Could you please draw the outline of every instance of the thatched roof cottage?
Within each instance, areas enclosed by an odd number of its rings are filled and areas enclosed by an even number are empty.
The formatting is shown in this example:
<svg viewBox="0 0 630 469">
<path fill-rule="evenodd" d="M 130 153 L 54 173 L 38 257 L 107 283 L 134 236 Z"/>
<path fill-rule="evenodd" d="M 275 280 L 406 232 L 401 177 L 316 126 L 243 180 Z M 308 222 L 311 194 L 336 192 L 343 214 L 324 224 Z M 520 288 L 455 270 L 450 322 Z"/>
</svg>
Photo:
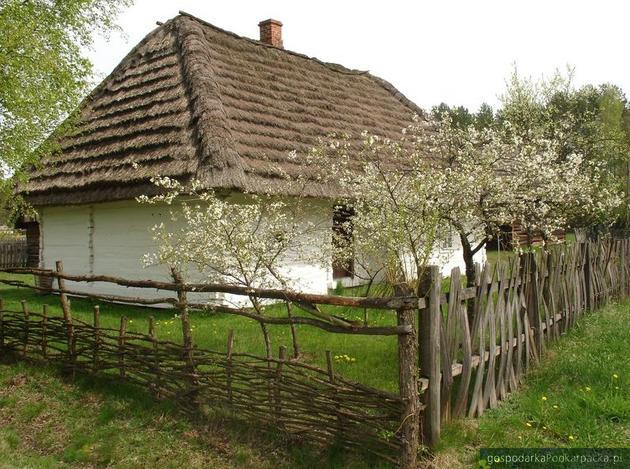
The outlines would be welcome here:
<svg viewBox="0 0 630 469">
<path fill-rule="evenodd" d="M 24 193 L 39 212 L 39 266 L 50 268 L 56 259 L 63 259 L 67 270 L 76 273 L 98 273 L 140 278 L 166 273 L 144 271 L 140 257 L 151 249 L 152 240 L 148 229 L 161 217 L 160 207 L 139 205 L 133 198 L 155 191 L 148 178 L 155 175 L 170 176 L 182 180 L 199 179 L 209 187 L 236 192 L 269 191 L 291 197 L 290 189 L 275 172 L 278 167 L 290 174 L 307 174 L 310 168 L 288 158 L 290 150 L 305 151 L 315 144 L 317 138 L 332 132 L 344 132 L 357 137 L 364 129 L 386 137 L 396 137 L 420 109 L 387 82 L 366 72 L 352 70 L 283 49 L 280 22 L 271 19 L 260 23 L 261 40 L 246 39 L 183 13 L 151 31 L 84 101 L 81 107 L 77 134 L 61 139 L 61 152 L 43 160 L 41 167 L 33 171 Z M 348 272 L 333 272 L 332 266 L 325 270 L 311 266 L 294 266 L 306 290 L 323 291 Z M 308 195 L 322 200 L 315 217 L 325 217 L 333 227 L 333 209 L 329 189 L 315 181 L 307 188 Z M 448 248 L 457 256 L 457 246 Z"/>
</svg>

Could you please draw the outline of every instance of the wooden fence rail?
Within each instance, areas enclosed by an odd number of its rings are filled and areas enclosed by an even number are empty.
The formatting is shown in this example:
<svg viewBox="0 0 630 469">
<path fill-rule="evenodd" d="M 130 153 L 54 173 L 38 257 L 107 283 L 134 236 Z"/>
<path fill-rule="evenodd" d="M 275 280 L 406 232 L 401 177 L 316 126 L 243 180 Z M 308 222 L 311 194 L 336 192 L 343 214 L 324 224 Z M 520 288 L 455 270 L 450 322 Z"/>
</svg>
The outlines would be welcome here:
<svg viewBox="0 0 630 469">
<path fill-rule="evenodd" d="M 458 268 L 451 272 L 448 292 L 442 292 L 442 279 L 437 266 L 429 269 L 427 297 L 359 298 L 265 289 L 245 289 L 224 285 L 122 279 L 117 277 L 70 275 L 59 262 L 56 270 L 9 268 L 3 271 L 56 278 L 64 318 L 31 311 L 25 302 L 21 311 L 8 311 L 0 304 L 0 350 L 59 362 L 71 372 L 104 373 L 147 387 L 158 396 L 182 399 L 198 405 L 228 406 L 238 414 L 306 438 L 315 443 L 330 444 L 333 440 L 345 447 L 370 452 L 406 468 L 414 467 L 421 443 L 432 449 L 439 441 L 442 422 L 464 416 L 477 417 L 518 388 L 529 368 L 541 359 L 549 343 L 567 331 L 585 311 L 597 309 L 613 299 L 630 297 L 630 238 L 554 246 L 546 251 L 527 253 L 495 266 L 479 266 L 475 285 L 465 286 Z M 237 353 L 233 350 L 234 332 L 228 334 L 225 352 L 198 349 L 192 342 L 188 313 L 196 308 L 234 314 L 266 324 L 306 325 L 337 333 L 398 336 L 399 394 L 393 394 L 344 379 L 335 372 L 329 351 L 326 370 L 290 359 L 282 346 L 276 358 Z M 108 301 L 147 304 L 163 303 L 179 309 L 184 345 L 158 339 L 152 319 L 147 334 L 129 332 L 122 317 L 119 329 L 101 328 L 97 306 L 92 325 L 73 319 L 67 294 Z M 186 292 L 216 291 L 287 302 L 287 317 L 266 317 L 247 309 L 187 302 Z M 109 282 L 124 286 L 160 289 L 171 295 L 155 300 L 72 291 L 64 282 Z M 397 326 L 379 327 L 353 323 L 340 315 L 322 315 L 318 305 L 393 310 L 397 318 Z M 20 281 L 4 279 L 1 283 L 17 286 L 30 286 Z M 311 312 L 314 316 L 300 316 L 297 310 Z"/>
</svg>

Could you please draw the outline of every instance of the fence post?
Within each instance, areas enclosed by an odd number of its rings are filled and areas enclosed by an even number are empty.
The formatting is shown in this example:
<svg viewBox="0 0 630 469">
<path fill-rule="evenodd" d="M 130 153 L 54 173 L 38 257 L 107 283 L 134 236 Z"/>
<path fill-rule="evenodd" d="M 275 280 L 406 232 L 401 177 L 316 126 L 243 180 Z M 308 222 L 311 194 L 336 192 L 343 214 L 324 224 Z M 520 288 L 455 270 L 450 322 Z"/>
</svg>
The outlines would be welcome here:
<svg viewBox="0 0 630 469">
<path fill-rule="evenodd" d="M 587 311 L 592 311 L 594 306 L 593 303 L 593 292 L 591 260 L 591 255 L 590 242 L 586 240 L 582 245 L 585 251 L 584 262 L 585 293 L 586 299 L 586 307 Z"/>
<path fill-rule="evenodd" d="M 125 378 L 126 376 L 125 361 L 126 335 L 128 319 L 124 315 L 120 319 L 120 325 L 118 341 L 119 367 L 119 374 L 121 378 Z"/>
<path fill-rule="evenodd" d="M 407 469 L 416 467 L 416 463 L 419 443 L 420 419 L 420 406 L 418 390 L 418 344 L 416 316 L 418 310 L 406 307 L 397 310 L 397 325 L 402 326 L 411 326 L 411 332 L 398 335 L 399 373 L 399 386 L 403 407 L 401 429 L 402 446 L 400 460 L 400 466 Z M 397 294 L 402 293 L 398 288 Z"/>
<path fill-rule="evenodd" d="M 183 279 L 180 272 L 173 268 L 171 271 L 174 282 L 178 284 L 179 287 L 177 291 L 178 299 L 177 307 L 179 312 L 179 316 L 182 324 L 182 328 L 184 348 L 184 359 L 189 372 L 191 381 L 194 383 L 196 382 L 194 375 L 195 371 L 193 359 L 193 347 L 192 332 L 188 312 L 187 294 L 183 287 Z"/>
<path fill-rule="evenodd" d="M 423 424 L 423 443 L 430 448 L 434 448 L 439 442 L 441 421 L 440 402 L 441 385 L 440 374 L 440 338 L 441 316 L 440 307 L 441 277 L 439 268 L 431 265 L 428 269 L 429 280 L 428 305 L 421 313 L 420 317 L 421 321 L 419 328 L 420 356 L 420 369 L 423 378 L 428 379 L 428 388 L 425 392 L 425 406 Z"/>
<path fill-rule="evenodd" d="M 48 321 L 48 305 L 44 303 L 42 310 L 42 333 L 41 350 L 43 358 L 46 359 L 48 358 L 47 329 Z"/>
<path fill-rule="evenodd" d="M 325 355 L 326 353 L 327 370 L 329 382 L 331 385 L 331 399 L 335 402 L 336 425 L 336 436 L 339 441 L 343 438 L 344 430 L 344 421 L 340 412 L 340 407 L 338 397 L 338 393 L 335 384 L 336 379 L 334 369 L 332 352 L 326 349 Z"/>
<path fill-rule="evenodd" d="M 28 348 L 29 330 L 29 325 L 30 327 L 29 320 L 30 322 L 29 316 L 29 312 L 28 305 L 26 300 L 21 300 L 22 309 L 24 317 L 24 330 L 23 343 L 22 356 L 26 358 Z"/>
<path fill-rule="evenodd" d="M 64 319 L 66 326 L 66 330 L 68 342 L 67 349 L 68 360 L 70 364 L 70 366 L 73 379 L 76 373 L 75 358 L 75 345 L 74 330 L 70 303 L 65 292 L 65 280 L 61 276 L 57 276 L 58 285 L 60 292 L 60 302 L 62 307 Z M 63 262 L 59 259 L 56 263 L 56 272 L 61 275 L 63 275 Z"/>
<path fill-rule="evenodd" d="M 4 353 L 5 338 L 4 319 L 4 306 L 5 308 L 4 300 L 0 298 L 0 351 Z"/>
<path fill-rule="evenodd" d="M 70 304 L 66 294 L 64 293 L 65 287 L 65 280 L 58 275 L 57 279 L 60 292 L 60 301 L 65 319 L 71 318 Z M 61 275 L 63 275 L 63 262 L 59 259 L 56 263 L 56 272 Z"/>
<path fill-rule="evenodd" d="M 98 370 L 98 364 L 100 344 L 100 307 L 97 305 L 95 305 L 93 311 L 93 318 L 94 338 L 93 361 L 92 370 L 95 374 Z"/>
<path fill-rule="evenodd" d="M 282 373 L 283 369 L 286 359 L 287 350 L 284 345 L 279 347 L 279 354 L 277 366 L 275 374 L 274 399 L 274 411 L 277 423 L 279 426 L 283 426 L 282 417 L 281 389 L 282 387 Z"/>
<path fill-rule="evenodd" d="M 227 392 L 228 402 L 232 403 L 233 399 L 232 382 L 232 358 L 234 342 L 234 330 L 230 328 L 228 335 L 227 345 L 226 364 L 226 370 Z"/>
<path fill-rule="evenodd" d="M 160 363 L 159 346 L 159 342 L 157 337 L 155 319 L 152 315 L 149 319 L 148 333 L 152 344 L 153 352 L 153 366 L 155 374 L 155 381 L 153 385 L 154 389 L 153 390 L 156 397 L 160 399 L 161 375 Z"/>
</svg>

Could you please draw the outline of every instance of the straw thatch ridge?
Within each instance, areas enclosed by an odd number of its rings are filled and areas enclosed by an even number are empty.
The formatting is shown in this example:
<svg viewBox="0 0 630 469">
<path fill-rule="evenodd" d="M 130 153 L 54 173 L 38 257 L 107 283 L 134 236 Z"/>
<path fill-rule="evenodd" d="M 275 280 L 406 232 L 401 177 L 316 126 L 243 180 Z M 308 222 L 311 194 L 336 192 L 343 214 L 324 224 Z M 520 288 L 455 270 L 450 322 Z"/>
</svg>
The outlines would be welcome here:
<svg viewBox="0 0 630 469">
<path fill-rule="evenodd" d="M 155 175 L 170 176 L 185 181 L 195 178 L 214 188 L 253 192 L 268 192 L 291 195 L 293 189 L 281 175 L 313 175 L 313 180 L 304 194 L 315 197 L 334 197 L 334 189 L 318 181 L 314 170 L 302 161 L 289 159 L 289 152 L 307 153 L 319 138 L 331 133 L 347 133 L 358 143 L 361 131 L 367 130 L 385 137 L 397 137 L 414 115 L 423 112 L 387 82 L 368 73 L 349 69 L 238 36 L 183 13 L 150 32 L 81 104 L 79 122 L 73 134 L 60 139 L 60 152 L 46 158 L 31 172 L 28 184 L 21 190 L 33 205 L 75 204 L 128 199 L 152 191 L 148 180 Z"/>
</svg>

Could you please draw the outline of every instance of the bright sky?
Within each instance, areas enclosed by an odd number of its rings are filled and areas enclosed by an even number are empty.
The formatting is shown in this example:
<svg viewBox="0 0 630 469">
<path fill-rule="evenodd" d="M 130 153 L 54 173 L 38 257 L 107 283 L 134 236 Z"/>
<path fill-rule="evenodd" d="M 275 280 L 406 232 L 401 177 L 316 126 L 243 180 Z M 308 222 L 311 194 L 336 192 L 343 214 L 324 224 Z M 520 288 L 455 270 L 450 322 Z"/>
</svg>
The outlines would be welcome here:
<svg viewBox="0 0 630 469">
<path fill-rule="evenodd" d="M 258 22 L 271 17 L 282 21 L 285 48 L 349 67 L 368 71 L 389 81 L 414 102 L 425 108 L 444 102 L 464 105 L 473 111 L 484 101 L 496 106 L 506 78 L 516 64 L 521 75 L 537 78 L 552 74 L 556 68 L 564 69 L 568 63 L 576 68 L 576 85 L 607 82 L 617 84 L 630 94 L 630 69 L 628 31 L 630 3 L 622 0 L 518 0 L 399 0 L 363 1 L 321 0 L 308 2 L 292 0 L 232 0 L 228 1 L 194 0 L 136 0 L 135 5 L 124 12 L 119 22 L 128 37 L 112 36 L 109 41 L 98 39 L 90 55 L 98 71 L 105 75 L 111 71 L 134 45 L 155 27 L 155 21 L 165 21 L 183 10 L 222 28 L 258 40 Z"/>
</svg>

